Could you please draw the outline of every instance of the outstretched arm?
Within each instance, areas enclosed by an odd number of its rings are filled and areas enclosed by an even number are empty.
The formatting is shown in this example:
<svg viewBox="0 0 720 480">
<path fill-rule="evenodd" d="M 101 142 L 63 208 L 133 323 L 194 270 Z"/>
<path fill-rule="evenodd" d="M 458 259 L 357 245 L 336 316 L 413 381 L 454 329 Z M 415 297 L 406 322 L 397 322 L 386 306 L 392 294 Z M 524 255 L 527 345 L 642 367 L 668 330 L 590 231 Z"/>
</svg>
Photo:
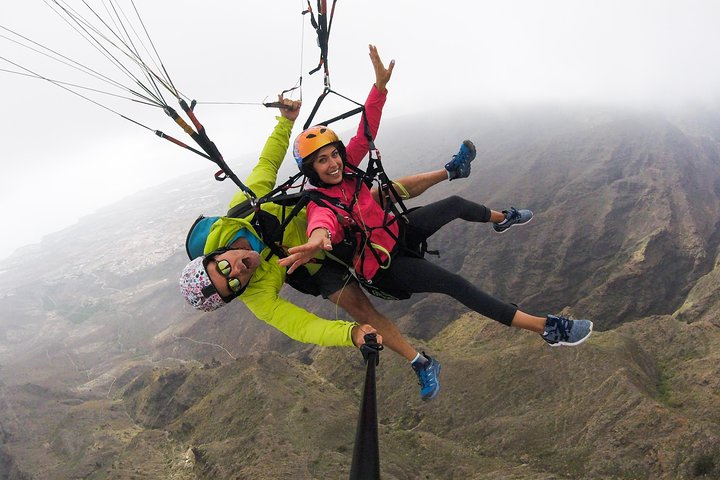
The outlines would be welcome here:
<svg viewBox="0 0 720 480">
<path fill-rule="evenodd" d="M 339 320 L 327 320 L 309 312 L 280 297 L 278 293 L 282 285 L 282 281 L 279 276 L 266 275 L 263 280 L 251 284 L 241 299 L 256 317 L 279 330 L 292 339 L 302 342 L 325 346 L 361 346 L 364 342 L 364 335 L 368 333 L 376 333 L 375 328 L 369 325 L 360 325 L 356 323 Z M 382 337 L 378 335 L 378 343 L 382 343 Z"/>
<path fill-rule="evenodd" d="M 332 244 L 342 242 L 344 238 L 344 232 L 339 223 L 335 210 L 329 207 L 324 207 L 318 206 L 315 202 L 311 202 L 306 206 L 307 212 L 308 225 L 306 230 L 308 237 L 308 242 L 288 249 L 288 257 L 279 260 L 279 264 L 288 268 L 288 275 L 300 266 L 310 261 L 318 251 L 323 250 L 329 251 L 332 250 Z"/>
<path fill-rule="evenodd" d="M 401 200 L 405 200 L 419 196 L 431 187 L 448 179 L 448 174 L 446 170 L 443 169 L 435 171 L 427 172 L 403 177 L 397 180 L 393 181 L 393 185 Z M 371 192 L 376 202 L 383 205 L 378 188 L 373 188 Z M 391 198 L 393 202 L 397 202 L 398 198 Z"/>
<path fill-rule="evenodd" d="M 374 139 L 377 134 L 382 114 L 382 109 L 386 99 L 387 90 L 386 86 L 391 77 L 395 62 L 392 60 L 386 69 L 374 45 L 369 45 L 369 54 L 375 74 L 375 82 L 364 104 L 365 110 L 364 116 L 361 117 L 356 134 L 351 139 L 346 145 L 347 162 L 355 166 L 359 165 L 362 160 L 368 153 L 369 144 L 365 134 L 365 124 L 364 119 L 367 119 L 370 136 Z"/>
<path fill-rule="evenodd" d="M 306 243 L 298 246 L 292 247 L 288 249 L 288 256 L 277 261 L 281 266 L 288 267 L 287 273 L 291 274 L 299 267 L 311 261 L 320 250 L 324 250 L 328 251 L 332 250 L 331 234 L 328 229 L 320 227 L 313 230 Z"/>
<path fill-rule="evenodd" d="M 278 98 L 280 102 L 292 108 L 286 109 L 280 109 L 280 116 L 276 117 L 278 121 L 273 131 L 266 141 L 258 162 L 249 175 L 245 183 L 250 188 L 259 196 L 266 195 L 275 185 L 278 171 L 286 154 L 293 125 L 300 112 L 301 102 L 283 98 L 280 94 Z M 238 191 L 230 202 L 229 208 L 246 200 L 244 192 Z"/>
</svg>

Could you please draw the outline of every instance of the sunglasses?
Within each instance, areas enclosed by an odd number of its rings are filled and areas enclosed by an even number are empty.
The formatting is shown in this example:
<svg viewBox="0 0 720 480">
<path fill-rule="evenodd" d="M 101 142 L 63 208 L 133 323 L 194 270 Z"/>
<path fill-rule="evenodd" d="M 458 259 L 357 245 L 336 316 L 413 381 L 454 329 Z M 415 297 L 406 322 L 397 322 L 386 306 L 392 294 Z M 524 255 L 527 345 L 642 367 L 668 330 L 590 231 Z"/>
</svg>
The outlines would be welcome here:
<svg viewBox="0 0 720 480">
<path fill-rule="evenodd" d="M 224 259 L 215 261 L 215 269 L 226 279 L 228 287 L 233 294 L 229 296 L 222 296 L 212 284 L 208 285 L 208 296 L 214 293 L 218 293 L 225 302 L 228 303 L 243 293 L 248 286 L 249 282 L 243 286 L 238 278 L 230 277 L 232 269 L 230 262 Z M 203 264 L 206 270 L 210 262 L 214 260 L 216 256 L 232 249 L 228 248 L 220 248 L 205 257 Z"/>
<path fill-rule="evenodd" d="M 232 268 L 231 263 L 227 260 L 223 259 L 216 261 L 216 270 L 227 280 L 227 284 L 230 290 L 237 295 L 243 290 L 244 290 L 239 279 L 230 276 Z"/>
</svg>

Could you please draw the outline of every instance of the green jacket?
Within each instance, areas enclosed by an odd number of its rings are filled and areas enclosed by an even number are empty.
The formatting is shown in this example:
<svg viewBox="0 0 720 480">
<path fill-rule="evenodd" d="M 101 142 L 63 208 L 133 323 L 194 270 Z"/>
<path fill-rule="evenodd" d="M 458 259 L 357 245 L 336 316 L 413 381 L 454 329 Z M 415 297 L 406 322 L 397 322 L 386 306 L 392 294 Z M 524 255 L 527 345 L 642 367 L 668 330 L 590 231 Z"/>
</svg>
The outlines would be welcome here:
<svg viewBox="0 0 720 480">
<path fill-rule="evenodd" d="M 285 281 L 286 269 L 277 263 L 277 257 L 273 256 L 269 261 L 265 260 L 271 250 L 266 245 L 261 253 L 262 261 L 252 277 L 246 290 L 240 298 L 256 317 L 283 332 L 291 338 L 303 342 L 326 346 L 352 346 L 351 329 L 357 323 L 338 320 L 326 320 L 303 309 L 280 297 L 279 293 Z M 293 122 L 283 117 L 276 117 L 278 122 L 263 148 L 259 161 L 244 183 L 260 198 L 274 188 L 278 170 L 288 149 Z M 251 216 L 244 218 L 235 218 L 223 217 L 212 226 L 205 245 L 205 255 L 227 244 L 241 228 L 246 228 L 256 236 L 260 237 L 249 222 Z M 285 231 L 282 244 L 287 247 L 302 245 L 308 241 L 306 212 L 304 208 L 290 223 Z M 260 208 L 280 218 L 282 207 L 271 203 L 266 203 Z M 229 205 L 229 209 L 246 200 L 246 195 L 241 191 L 237 191 Z M 319 266 L 311 265 L 316 271 Z"/>
</svg>

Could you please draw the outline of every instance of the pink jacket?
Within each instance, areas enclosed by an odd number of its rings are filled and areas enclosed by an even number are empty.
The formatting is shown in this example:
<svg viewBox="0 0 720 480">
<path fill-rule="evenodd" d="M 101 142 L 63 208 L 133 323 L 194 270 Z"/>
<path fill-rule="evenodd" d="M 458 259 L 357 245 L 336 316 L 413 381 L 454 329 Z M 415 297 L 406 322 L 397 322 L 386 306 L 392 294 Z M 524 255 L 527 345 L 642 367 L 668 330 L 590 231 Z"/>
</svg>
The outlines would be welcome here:
<svg viewBox="0 0 720 480">
<path fill-rule="evenodd" d="M 373 198 L 368 188 L 363 184 L 353 207 L 351 217 L 358 227 L 381 227 L 364 231 L 369 241 L 365 247 L 365 259 L 361 261 L 360 250 L 355 252 L 353 260 L 355 271 L 367 279 L 372 279 L 379 269 L 380 265 L 370 250 L 374 248 L 379 255 L 384 266 L 389 264 L 388 252 L 392 252 L 396 242 L 386 229 L 382 228 L 384 211 Z M 335 211 L 346 217 L 347 212 L 339 208 L 320 207 L 311 202 L 307 207 L 308 229 L 308 237 L 315 228 L 326 228 L 331 232 L 333 245 L 339 243 L 344 239 L 345 233 L 337 218 Z M 364 105 L 372 137 L 376 137 L 387 93 L 381 93 L 373 86 Z M 368 153 L 369 144 L 364 134 L 364 124 L 361 118 L 357 133 L 346 146 L 347 162 L 356 167 Z M 349 206 L 356 188 L 357 178 L 345 176 L 340 184 L 317 189 L 325 194 L 340 200 L 345 206 Z M 388 228 L 397 238 L 398 232 L 397 222 L 392 222 Z M 359 232 L 357 242 L 358 249 L 363 248 Z M 345 172 L 351 172 L 346 166 Z"/>
</svg>

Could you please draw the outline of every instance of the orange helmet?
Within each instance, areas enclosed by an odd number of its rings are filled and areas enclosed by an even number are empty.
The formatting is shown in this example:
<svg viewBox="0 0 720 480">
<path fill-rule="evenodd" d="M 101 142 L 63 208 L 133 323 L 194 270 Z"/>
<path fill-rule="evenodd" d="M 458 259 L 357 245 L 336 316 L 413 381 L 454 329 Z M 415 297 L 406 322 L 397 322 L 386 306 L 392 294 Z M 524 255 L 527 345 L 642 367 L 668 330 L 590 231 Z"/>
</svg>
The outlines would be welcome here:
<svg viewBox="0 0 720 480">
<path fill-rule="evenodd" d="M 340 141 L 338 137 L 333 130 L 325 126 L 319 125 L 308 128 L 296 137 L 293 147 L 293 154 L 300 169 L 302 170 L 302 164 L 303 160 L 316 151 L 323 147 Z"/>
<path fill-rule="evenodd" d="M 319 125 L 308 128 L 296 137 L 293 147 L 293 154 L 299 168 L 306 176 L 312 185 L 317 186 L 321 186 L 321 182 L 317 174 L 306 160 L 315 152 L 328 145 L 335 144 L 344 164 L 346 159 L 346 153 L 345 146 L 333 130 L 326 126 Z"/>
</svg>

